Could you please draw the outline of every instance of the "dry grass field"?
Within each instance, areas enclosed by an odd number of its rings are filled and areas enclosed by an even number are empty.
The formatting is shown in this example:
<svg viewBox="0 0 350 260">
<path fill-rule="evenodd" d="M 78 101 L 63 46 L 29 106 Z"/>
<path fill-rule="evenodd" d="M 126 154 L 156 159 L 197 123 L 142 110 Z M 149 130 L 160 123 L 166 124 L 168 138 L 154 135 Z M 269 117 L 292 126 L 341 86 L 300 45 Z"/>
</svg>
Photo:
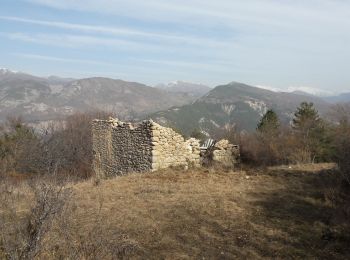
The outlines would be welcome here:
<svg viewBox="0 0 350 260">
<path fill-rule="evenodd" d="M 179 169 L 172 169 L 146 174 L 134 174 L 97 182 L 92 180 L 70 185 L 71 193 L 67 200 L 63 210 L 53 221 L 50 229 L 43 240 L 40 251 L 36 257 L 40 259 L 61 259 L 65 258 L 96 259 L 128 258 L 139 259 L 235 259 L 288 258 L 345 259 L 350 257 L 350 236 L 345 226 L 333 221 L 334 209 L 331 203 L 326 199 L 327 185 L 334 166 L 329 164 L 288 167 L 278 167 L 261 170 L 234 171 L 219 169 L 204 169 L 183 171 Z M 24 213 L 29 206 L 31 196 L 24 185 L 11 191 L 15 195 L 14 202 L 18 210 Z"/>
</svg>

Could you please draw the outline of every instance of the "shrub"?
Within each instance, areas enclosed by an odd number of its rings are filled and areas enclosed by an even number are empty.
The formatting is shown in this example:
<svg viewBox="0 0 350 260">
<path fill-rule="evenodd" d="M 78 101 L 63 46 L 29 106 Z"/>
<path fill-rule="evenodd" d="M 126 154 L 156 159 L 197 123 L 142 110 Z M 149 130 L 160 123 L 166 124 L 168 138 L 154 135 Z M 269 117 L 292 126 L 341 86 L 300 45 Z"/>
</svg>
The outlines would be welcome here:
<svg viewBox="0 0 350 260">
<path fill-rule="evenodd" d="M 61 213 L 64 205 L 69 195 L 69 190 L 61 186 L 57 186 L 54 182 L 46 181 L 35 181 L 30 184 L 24 183 L 20 186 L 14 187 L 7 183 L 3 182 L 0 187 L 0 200 L 1 204 L 0 223 L 1 234 L 0 235 L 0 258 L 5 257 L 9 259 L 33 259 L 43 251 L 43 242 L 47 233 L 51 228 L 52 221 Z M 18 208 L 28 196 L 32 197 L 31 201 L 34 203 L 27 205 L 23 208 Z"/>
</svg>

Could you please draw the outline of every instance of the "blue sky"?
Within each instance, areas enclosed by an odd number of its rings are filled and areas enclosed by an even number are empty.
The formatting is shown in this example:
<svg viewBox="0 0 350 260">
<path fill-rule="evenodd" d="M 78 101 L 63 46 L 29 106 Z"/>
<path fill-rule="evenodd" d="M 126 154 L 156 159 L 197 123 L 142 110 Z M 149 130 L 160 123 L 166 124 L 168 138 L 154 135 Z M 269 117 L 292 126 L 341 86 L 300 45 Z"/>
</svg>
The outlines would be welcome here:
<svg viewBox="0 0 350 260">
<path fill-rule="evenodd" d="M 286 90 L 300 89 L 324 92 L 341 92 L 350 91 L 350 1 L 338 0 L 247 0 L 243 1 L 227 0 L 127 0 L 0 0 L 0 66 L 44 76 L 53 75 L 77 77 L 103 76 L 141 82 L 151 85 L 162 82 L 181 80 L 203 83 L 213 86 L 233 81 L 238 81 L 270 88 Z"/>
</svg>

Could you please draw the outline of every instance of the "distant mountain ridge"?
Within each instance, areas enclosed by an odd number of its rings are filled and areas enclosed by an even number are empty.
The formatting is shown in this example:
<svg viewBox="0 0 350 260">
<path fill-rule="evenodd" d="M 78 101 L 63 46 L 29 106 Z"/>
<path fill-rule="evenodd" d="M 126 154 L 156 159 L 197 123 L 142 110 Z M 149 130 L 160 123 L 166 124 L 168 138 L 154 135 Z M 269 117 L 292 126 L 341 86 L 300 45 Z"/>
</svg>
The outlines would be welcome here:
<svg viewBox="0 0 350 260">
<path fill-rule="evenodd" d="M 336 96 L 332 96 L 326 97 L 324 99 L 329 102 L 331 103 L 335 103 L 350 102 L 350 92 L 346 93 L 343 93 Z"/>
<path fill-rule="evenodd" d="M 239 129 L 250 130 L 254 130 L 261 117 L 268 109 L 272 109 L 276 111 L 280 117 L 281 121 L 288 123 L 291 119 L 295 110 L 300 103 L 304 101 L 313 102 L 320 113 L 324 113 L 328 109 L 329 104 L 320 98 L 312 96 L 308 96 L 284 92 L 276 92 L 251 86 L 237 82 L 233 82 L 229 84 L 218 86 L 193 103 L 179 107 L 173 108 L 153 114 L 150 117 L 159 122 L 165 124 L 181 129 L 185 134 L 189 134 L 194 129 L 199 129 L 204 133 L 211 133 L 229 126 L 236 125 Z"/>
<path fill-rule="evenodd" d="M 155 86 L 156 88 L 164 90 L 168 92 L 175 93 L 186 93 L 191 96 L 195 98 L 198 98 L 210 91 L 211 89 L 210 87 L 202 84 L 199 84 L 181 81 L 175 81 L 165 84 L 159 84 Z"/>
<path fill-rule="evenodd" d="M 192 102 L 195 98 L 185 93 L 171 93 L 139 83 L 100 77 L 81 79 L 70 79 L 51 76 L 47 78 L 34 76 L 20 72 L 16 72 L 6 69 L 0 69 L 0 121 L 2 121 L 8 116 L 22 115 L 25 120 L 30 121 L 41 121 L 58 119 L 76 112 L 99 110 L 104 110 L 114 112 L 119 116 L 125 118 L 134 118 L 144 114 L 166 109 L 173 106 L 180 106 Z"/>
<path fill-rule="evenodd" d="M 122 119 L 129 120 L 136 120 L 150 117 L 159 122 L 179 129 L 188 134 L 197 127 L 206 133 L 211 133 L 229 126 L 236 125 L 241 129 L 254 130 L 261 116 L 270 108 L 275 110 L 283 122 L 288 123 L 291 119 L 296 108 L 303 101 L 313 102 L 320 113 L 325 113 L 330 105 L 327 101 L 307 93 L 297 91 L 293 93 L 287 92 L 277 92 L 236 82 L 218 86 L 213 89 L 205 85 L 178 81 L 152 87 L 140 83 L 100 77 L 81 79 L 64 78 L 52 76 L 46 78 L 0 68 L 0 122 L 8 116 L 22 115 L 26 121 L 47 121 L 60 119 L 75 112 L 102 110 L 114 112 Z M 348 94 L 340 96 L 346 98 Z"/>
</svg>

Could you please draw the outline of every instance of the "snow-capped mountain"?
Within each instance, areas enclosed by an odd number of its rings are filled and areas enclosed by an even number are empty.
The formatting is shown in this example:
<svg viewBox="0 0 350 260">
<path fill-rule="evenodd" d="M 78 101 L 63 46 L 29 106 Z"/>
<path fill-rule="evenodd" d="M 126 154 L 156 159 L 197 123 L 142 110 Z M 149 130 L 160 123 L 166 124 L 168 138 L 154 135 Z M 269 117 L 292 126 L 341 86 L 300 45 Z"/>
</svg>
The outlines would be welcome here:
<svg viewBox="0 0 350 260">
<path fill-rule="evenodd" d="M 288 87 L 285 89 L 283 89 L 275 87 L 263 85 L 256 85 L 256 87 L 276 92 L 285 92 L 298 94 L 305 95 L 309 95 L 320 97 L 325 97 L 330 96 L 336 94 L 331 91 L 326 90 L 318 88 L 305 86 L 292 86 Z"/>
<path fill-rule="evenodd" d="M 0 75 L 10 74 L 11 73 L 15 74 L 19 72 L 16 71 L 13 71 L 9 69 L 5 68 L 0 68 Z"/>
<path fill-rule="evenodd" d="M 208 86 L 201 84 L 186 82 L 178 80 L 179 81 L 175 81 L 168 83 L 164 84 L 159 84 L 155 86 L 156 88 L 164 90 L 168 92 L 177 93 L 185 93 L 195 98 L 198 98 L 202 96 L 211 90 L 212 89 Z"/>
</svg>

